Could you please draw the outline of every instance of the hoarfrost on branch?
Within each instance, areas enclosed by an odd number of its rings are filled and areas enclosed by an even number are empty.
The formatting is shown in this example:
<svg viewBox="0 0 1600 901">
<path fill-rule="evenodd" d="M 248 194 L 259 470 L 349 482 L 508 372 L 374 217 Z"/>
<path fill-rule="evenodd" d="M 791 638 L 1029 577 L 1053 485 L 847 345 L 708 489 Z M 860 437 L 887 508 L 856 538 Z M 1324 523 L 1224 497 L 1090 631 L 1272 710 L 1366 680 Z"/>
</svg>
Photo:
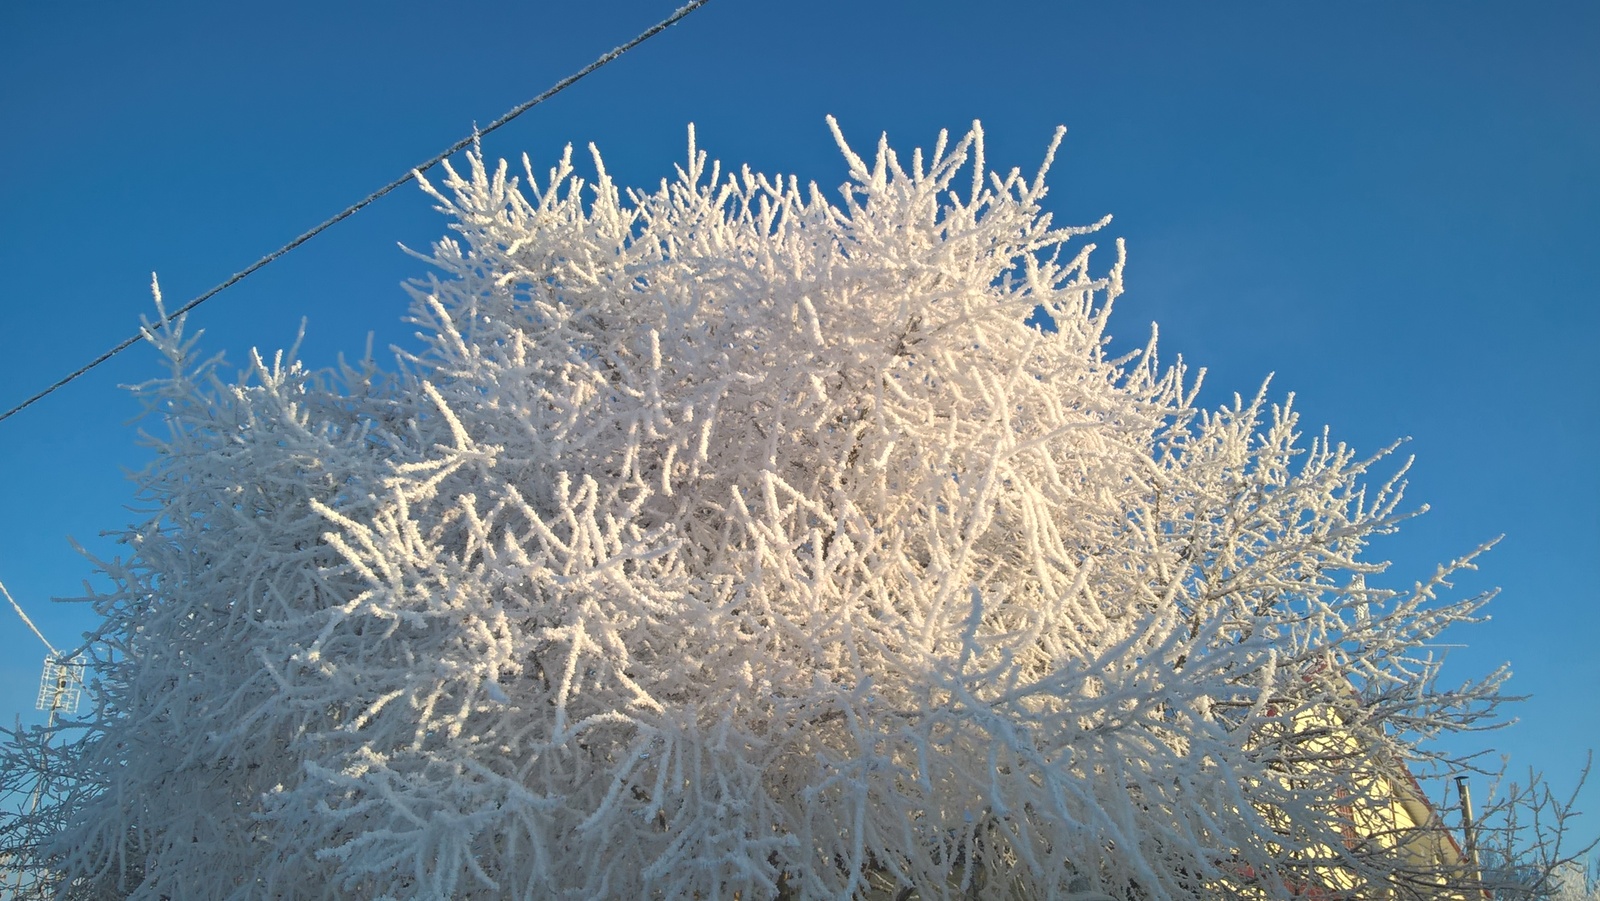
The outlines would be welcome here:
<svg viewBox="0 0 1600 901">
<path fill-rule="evenodd" d="M 793 179 L 722 169 L 694 146 L 673 180 L 647 193 L 576 175 L 569 151 L 550 171 L 516 178 L 474 155 L 428 190 L 455 224 L 426 257 L 436 274 L 409 287 L 421 349 L 324 371 L 255 356 L 237 381 L 196 355 L 181 321 L 148 329 L 171 374 L 137 389 L 167 428 L 139 485 L 157 513 L 125 535 L 132 557 L 106 566 L 121 588 L 97 600 L 107 622 L 91 647 L 103 685 L 86 737 L 60 753 L 76 787 L 48 851 L 70 891 L 86 897 L 722 898 L 887 896 L 1196 898 L 1247 878 L 1277 897 L 1336 867 L 1357 885 L 1394 886 L 1408 878 L 1394 853 L 1347 842 L 1350 817 L 1385 761 L 1417 757 L 1420 741 L 1491 714 L 1500 677 L 1441 690 L 1430 642 L 1484 602 L 1435 597 L 1466 557 L 1407 589 L 1387 588 L 1364 547 L 1403 519 L 1399 475 L 1368 482 L 1374 462 L 1319 434 L 1305 440 L 1295 411 L 1258 393 L 1216 410 L 1196 407 L 1197 377 L 1157 362 L 1156 343 L 1121 357 L 1108 352 L 1107 317 L 1122 288 L 1123 254 L 1092 268 L 1090 227 L 1058 227 L 1043 209 L 1050 152 L 1036 175 L 989 173 L 977 126 L 907 160 L 881 142 L 870 160 L 839 140 L 850 178 L 836 197 Z"/>
</svg>

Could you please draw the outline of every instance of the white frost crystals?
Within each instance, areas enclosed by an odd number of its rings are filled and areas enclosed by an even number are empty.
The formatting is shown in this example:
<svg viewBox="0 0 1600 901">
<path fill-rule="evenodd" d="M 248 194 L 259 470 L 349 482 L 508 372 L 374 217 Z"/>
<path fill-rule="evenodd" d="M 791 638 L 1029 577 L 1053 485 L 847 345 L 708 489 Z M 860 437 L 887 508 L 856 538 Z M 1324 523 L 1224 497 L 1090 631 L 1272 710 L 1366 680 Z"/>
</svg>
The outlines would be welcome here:
<svg viewBox="0 0 1600 901">
<path fill-rule="evenodd" d="M 386 371 L 371 361 L 324 372 L 258 358 L 235 384 L 193 356 L 181 322 L 152 332 L 171 374 L 137 389 L 168 429 L 139 487 L 159 512 L 125 536 L 132 559 L 106 567 L 122 588 L 98 601 L 106 623 L 91 651 L 104 684 L 86 736 L 64 752 L 79 787 L 49 848 L 68 896 L 160 898 L 842 898 L 915 889 L 919 896 L 1189 898 L 1251 875 L 1269 894 L 1323 866 L 1381 883 L 1399 866 L 1380 850 L 1336 852 L 1369 760 L 1336 758 L 1291 727 L 1301 711 L 1334 709 L 1363 746 L 1397 758 L 1435 731 L 1467 726 L 1493 706 L 1496 681 L 1441 692 L 1427 643 L 1482 602 L 1434 600 L 1449 571 L 1404 593 L 1368 586 L 1384 568 L 1360 557 L 1365 542 L 1397 522 L 1398 483 L 1362 489 L 1369 461 L 1322 437 L 1302 446 L 1293 412 L 1257 399 L 1200 413 L 1181 367 L 1161 369 L 1153 351 L 1110 359 L 1104 330 L 1122 263 L 1092 275 L 1085 228 L 1056 228 L 1041 208 L 1045 175 L 988 174 L 977 128 L 906 163 L 882 143 L 871 163 L 840 142 L 851 176 L 840 197 L 746 170 L 726 175 L 693 146 L 675 181 L 645 194 L 574 176 L 571 159 L 520 180 L 474 156 L 431 191 L 456 231 L 428 256 L 437 273 L 410 288 L 423 347 Z M 1054 328 L 1028 325 L 1041 306 Z"/>
</svg>

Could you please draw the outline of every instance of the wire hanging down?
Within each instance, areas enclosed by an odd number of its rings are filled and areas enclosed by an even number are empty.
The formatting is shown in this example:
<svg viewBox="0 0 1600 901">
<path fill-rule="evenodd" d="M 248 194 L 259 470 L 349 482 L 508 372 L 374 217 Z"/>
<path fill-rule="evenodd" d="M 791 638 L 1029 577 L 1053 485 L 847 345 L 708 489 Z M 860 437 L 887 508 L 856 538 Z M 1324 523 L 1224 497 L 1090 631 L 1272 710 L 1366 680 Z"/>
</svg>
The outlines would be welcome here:
<svg viewBox="0 0 1600 901">
<path fill-rule="evenodd" d="M 513 108 L 489 124 L 414 167 L 405 174 L 380 188 L 205 292 L 187 302 L 160 321 L 162 325 L 184 314 L 309 240 L 318 234 L 415 178 L 421 173 L 548 99 L 652 37 L 660 33 L 703 5 L 710 0 L 691 0 L 671 15 L 627 42 L 612 49 L 582 69 L 566 77 L 539 95 Z M 0 414 L 0 421 L 6 420 L 142 340 L 145 333 L 141 330 L 49 386 Z"/>
</svg>

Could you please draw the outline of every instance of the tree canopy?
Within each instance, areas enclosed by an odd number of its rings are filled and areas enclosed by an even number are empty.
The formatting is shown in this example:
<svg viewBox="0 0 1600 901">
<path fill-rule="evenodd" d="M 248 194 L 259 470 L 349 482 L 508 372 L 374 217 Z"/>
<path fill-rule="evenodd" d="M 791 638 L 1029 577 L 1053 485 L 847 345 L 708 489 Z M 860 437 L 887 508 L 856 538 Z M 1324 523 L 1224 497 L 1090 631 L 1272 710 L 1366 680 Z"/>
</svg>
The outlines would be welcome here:
<svg viewBox="0 0 1600 901">
<path fill-rule="evenodd" d="M 474 154 L 430 190 L 455 232 L 423 256 L 433 273 L 409 286 L 418 347 L 325 370 L 256 355 L 236 380 L 198 353 L 181 320 L 149 326 L 168 374 L 136 389 L 163 428 L 138 486 L 153 513 L 123 536 L 130 556 L 102 564 L 119 588 L 95 600 L 106 621 L 89 646 L 101 684 L 83 736 L 51 752 L 73 790 L 49 808 L 44 857 L 69 897 L 345 898 L 1032 897 L 1197 898 L 1251 885 L 1276 898 L 1329 878 L 1356 893 L 1437 887 L 1390 845 L 1349 840 L 1355 810 L 1377 799 L 1373 776 L 1427 752 L 1424 740 L 1492 717 L 1502 674 L 1452 689 L 1435 684 L 1439 631 L 1473 617 L 1486 598 L 1442 598 L 1440 590 L 1471 555 L 1397 588 L 1366 548 L 1402 520 L 1403 465 L 1355 453 L 1259 390 L 1216 410 L 1197 406 L 1198 376 L 1143 351 L 1112 354 L 1106 324 L 1122 285 L 1122 248 L 1097 270 L 1090 227 L 1058 227 L 1044 209 L 1045 173 L 989 173 L 978 126 L 907 159 L 881 142 L 870 160 L 837 136 L 850 178 L 835 196 L 792 178 L 723 170 L 698 149 L 655 191 L 622 190 L 594 154 L 595 178 L 578 177 L 571 158 L 518 177 Z"/>
</svg>

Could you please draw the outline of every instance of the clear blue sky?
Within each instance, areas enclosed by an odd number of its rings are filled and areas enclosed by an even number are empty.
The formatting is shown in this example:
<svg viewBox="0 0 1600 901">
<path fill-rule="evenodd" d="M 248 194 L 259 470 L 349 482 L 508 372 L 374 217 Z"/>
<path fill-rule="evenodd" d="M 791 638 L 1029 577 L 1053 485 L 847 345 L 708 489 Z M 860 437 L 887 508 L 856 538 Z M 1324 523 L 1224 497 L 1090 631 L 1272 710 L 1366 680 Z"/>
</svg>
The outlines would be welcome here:
<svg viewBox="0 0 1600 901">
<path fill-rule="evenodd" d="M 1600 365 L 1595 354 L 1600 248 L 1600 5 L 1593 3 L 1140 3 L 715 0 L 687 21 L 484 141 L 488 154 L 549 162 L 564 143 L 598 143 L 619 182 L 652 186 L 682 156 L 686 122 L 716 158 L 835 186 L 846 174 L 822 120 L 830 112 L 862 146 L 886 130 L 897 146 L 930 145 L 938 129 L 984 120 L 992 167 L 1035 166 L 1055 124 L 1069 127 L 1050 202 L 1059 222 L 1089 222 L 1108 212 L 1130 251 L 1128 286 L 1112 330 L 1131 346 L 1158 320 L 1165 352 L 1209 368 L 1209 401 L 1252 390 L 1274 371 L 1274 394 L 1295 391 L 1305 423 L 1369 451 L 1410 435 L 1411 499 L 1433 511 L 1375 549 L 1402 586 L 1498 534 L 1506 538 L 1459 590 L 1503 589 L 1488 623 L 1456 632 L 1445 679 L 1455 682 L 1511 662 L 1520 724 L 1477 739 L 1569 787 L 1587 748 L 1600 748 L 1600 604 L 1593 572 L 1600 559 Z M 0 3 L 0 297 L 7 333 L 0 359 L 0 405 L 8 406 L 129 334 L 148 307 L 148 273 L 158 271 L 170 301 L 185 300 L 669 13 L 674 2 L 405 3 Z M 69 644 L 92 623 L 88 610 L 48 600 L 78 593 L 91 568 L 68 546 L 67 535 L 104 554 L 120 550 L 98 535 L 135 519 L 123 468 L 140 466 L 131 402 L 117 386 L 156 374 L 154 355 L 140 347 L 0 427 L 0 576 L 57 644 Z M 425 248 L 446 226 L 418 190 L 405 188 L 201 308 L 192 321 L 235 362 L 252 346 L 282 347 L 307 316 L 309 362 L 360 351 L 369 329 L 384 343 L 406 340 L 400 280 L 423 272 L 395 243 Z M 0 713 L 31 720 L 41 647 L 14 618 L 0 628 Z M 1600 788 L 1589 788 L 1582 835 L 1600 835 Z"/>
</svg>

